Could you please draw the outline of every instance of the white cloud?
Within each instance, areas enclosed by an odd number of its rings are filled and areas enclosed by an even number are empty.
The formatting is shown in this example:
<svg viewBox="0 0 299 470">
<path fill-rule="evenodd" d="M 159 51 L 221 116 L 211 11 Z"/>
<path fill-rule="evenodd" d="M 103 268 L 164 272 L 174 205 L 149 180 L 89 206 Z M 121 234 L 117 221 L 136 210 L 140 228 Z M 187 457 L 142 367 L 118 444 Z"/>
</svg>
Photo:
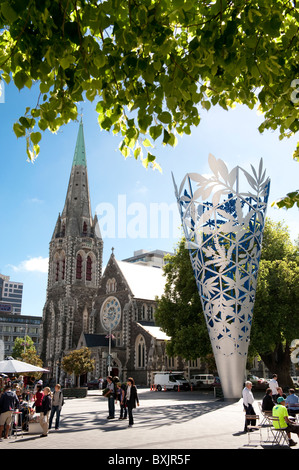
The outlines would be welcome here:
<svg viewBox="0 0 299 470">
<path fill-rule="evenodd" d="M 16 272 L 36 272 L 47 273 L 48 271 L 48 263 L 49 259 L 48 258 L 44 258 L 41 256 L 37 257 L 34 257 L 27 260 L 22 261 L 18 266 L 10 265 L 11 268 Z"/>
</svg>

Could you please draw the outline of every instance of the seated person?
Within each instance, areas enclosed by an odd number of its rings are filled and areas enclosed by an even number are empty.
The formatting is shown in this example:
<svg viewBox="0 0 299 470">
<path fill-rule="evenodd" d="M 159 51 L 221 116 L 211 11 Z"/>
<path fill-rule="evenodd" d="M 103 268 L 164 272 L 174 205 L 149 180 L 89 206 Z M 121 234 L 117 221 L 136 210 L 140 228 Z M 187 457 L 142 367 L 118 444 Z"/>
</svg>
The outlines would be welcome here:
<svg viewBox="0 0 299 470">
<path fill-rule="evenodd" d="M 281 387 L 277 387 L 278 396 L 277 394 L 276 399 L 276 400 L 275 400 L 277 404 L 277 399 L 277 398 L 282 397 L 285 399 L 286 399 L 286 395 L 287 394 L 283 393 L 283 389 Z"/>
<path fill-rule="evenodd" d="M 272 397 L 272 392 L 271 388 L 268 388 L 267 387 L 265 396 L 263 397 L 262 404 L 262 410 L 265 412 L 272 412 L 272 410 L 275 405 L 275 403 Z"/>
<path fill-rule="evenodd" d="M 289 390 L 289 394 L 286 399 L 285 403 L 288 410 L 289 415 L 295 417 L 298 412 L 299 414 L 299 397 L 295 394 L 295 390 L 291 388 Z"/>
<path fill-rule="evenodd" d="M 289 446 L 293 446 L 298 444 L 291 439 L 291 433 L 295 433 L 299 436 L 299 425 L 294 423 L 289 417 L 287 408 L 285 406 L 285 400 L 282 396 L 277 398 L 277 403 L 274 407 L 272 411 L 272 415 L 279 418 L 279 421 L 273 421 L 273 425 L 275 429 L 283 429 L 286 431 L 289 441 Z"/>
</svg>

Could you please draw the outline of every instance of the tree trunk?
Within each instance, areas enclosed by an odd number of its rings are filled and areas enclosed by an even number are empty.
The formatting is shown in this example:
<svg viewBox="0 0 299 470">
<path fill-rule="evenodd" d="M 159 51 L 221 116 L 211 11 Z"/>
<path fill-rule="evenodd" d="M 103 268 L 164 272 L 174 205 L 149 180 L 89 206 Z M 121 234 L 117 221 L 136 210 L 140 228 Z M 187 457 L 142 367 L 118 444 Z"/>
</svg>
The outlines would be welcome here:
<svg viewBox="0 0 299 470">
<path fill-rule="evenodd" d="M 294 386 L 290 374 L 291 361 L 290 356 L 290 349 L 287 343 L 284 349 L 282 344 L 279 344 L 273 352 L 268 354 L 260 354 L 263 361 L 271 373 L 272 374 L 276 374 L 278 383 L 283 389 L 287 389 Z"/>
</svg>

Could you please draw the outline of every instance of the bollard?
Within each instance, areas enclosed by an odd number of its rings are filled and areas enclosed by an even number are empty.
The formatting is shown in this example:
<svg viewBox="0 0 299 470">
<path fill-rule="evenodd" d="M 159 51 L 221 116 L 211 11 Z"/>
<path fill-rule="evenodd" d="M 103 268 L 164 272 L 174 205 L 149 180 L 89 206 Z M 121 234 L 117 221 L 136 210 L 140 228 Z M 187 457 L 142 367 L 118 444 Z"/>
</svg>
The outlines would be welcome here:
<svg viewBox="0 0 299 470">
<path fill-rule="evenodd" d="M 180 392 L 180 385 L 178 385 L 178 392 Z"/>
</svg>

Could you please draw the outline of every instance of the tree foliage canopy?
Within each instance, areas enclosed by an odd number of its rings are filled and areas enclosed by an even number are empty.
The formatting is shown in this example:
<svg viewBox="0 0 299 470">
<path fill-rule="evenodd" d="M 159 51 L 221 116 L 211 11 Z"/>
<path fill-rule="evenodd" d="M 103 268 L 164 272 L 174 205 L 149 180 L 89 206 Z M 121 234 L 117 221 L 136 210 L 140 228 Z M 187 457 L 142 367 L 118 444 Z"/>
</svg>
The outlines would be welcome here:
<svg viewBox="0 0 299 470">
<path fill-rule="evenodd" d="M 157 309 L 155 313 L 155 320 L 161 327 L 172 339 L 167 344 L 167 353 L 171 356 L 181 356 L 189 360 L 194 360 L 200 357 L 204 357 L 212 352 L 201 304 L 196 285 L 188 252 L 183 238 L 179 244 L 176 252 L 174 256 L 166 255 L 167 263 L 164 268 L 164 272 L 167 279 L 164 294 L 159 300 Z"/>
<path fill-rule="evenodd" d="M 14 358 L 33 365 L 39 367 L 43 367 L 43 363 L 41 359 L 37 354 L 32 338 L 27 335 L 24 337 L 18 337 L 14 340 L 14 344 L 12 352 L 12 355 Z M 34 377 L 38 379 L 42 376 L 43 372 L 36 372 L 34 373 L 30 372 L 21 374 L 25 376 L 30 376 Z"/>
<path fill-rule="evenodd" d="M 13 347 L 12 351 L 12 355 L 15 359 L 22 360 L 22 354 L 29 350 L 34 350 L 32 351 L 36 352 L 36 349 L 33 342 L 32 338 L 27 335 L 24 337 L 19 337 L 15 338 Z"/>
<path fill-rule="evenodd" d="M 66 356 L 62 360 L 62 366 L 63 370 L 69 374 L 75 374 L 76 378 L 83 374 L 94 371 L 95 362 L 94 359 L 91 359 L 91 351 L 86 347 L 81 349 L 72 351 Z"/>
<path fill-rule="evenodd" d="M 158 140 L 167 145 L 176 145 L 177 134 L 191 134 L 191 127 L 199 125 L 201 108 L 208 110 L 212 106 L 219 105 L 226 109 L 239 102 L 252 109 L 257 104 L 265 119 L 258 130 L 279 129 L 280 139 L 293 134 L 299 130 L 298 109 L 299 96 L 298 51 L 297 42 L 299 23 L 299 11 L 295 1 L 277 0 L 216 0 L 212 1 L 176 0 L 35 0 L 0 0 L 0 77 L 8 83 L 12 80 L 18 89 L 32 86 L 33 82 L 39 82 L 40 95 L 34 108 L 27 108 L 24 114 L 13 127 L 17 137 L 26 136 L 28 157 L 33 160 L 38 153 L 41 132 L 48 128 L 53 132 L 68 121 L 77 119 L 77 104 L 85 99 L 95 101 L 100 128 L 124 136 L 120 148 L 125 157 L 133 155 L 136 159 L 140 158 L 146 167 L 150 164 L 157 168 L 156 156 L 152 154 L 153 142 Z M 296 202 L 297 191 L 288 198 L 286 205 Z M 299 161 L 299 146 L 293 156 Z"/>
</svg>

